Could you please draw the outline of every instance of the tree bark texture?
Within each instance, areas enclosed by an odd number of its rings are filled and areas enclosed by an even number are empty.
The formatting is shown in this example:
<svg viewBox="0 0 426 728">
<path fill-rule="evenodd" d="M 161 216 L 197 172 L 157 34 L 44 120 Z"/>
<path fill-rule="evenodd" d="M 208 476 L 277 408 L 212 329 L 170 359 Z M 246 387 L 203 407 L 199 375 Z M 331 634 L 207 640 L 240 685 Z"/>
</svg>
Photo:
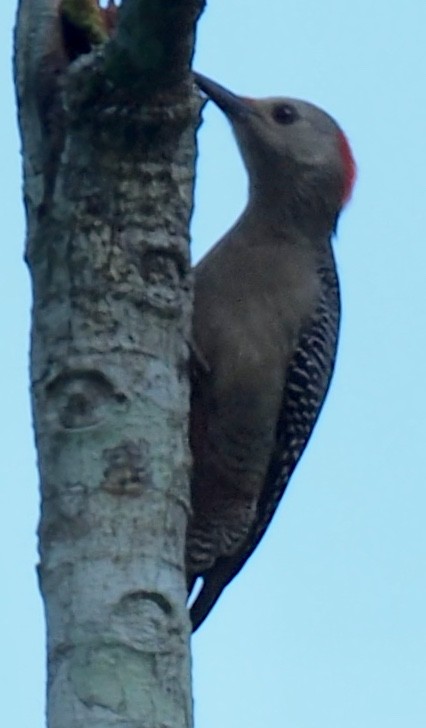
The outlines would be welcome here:
<svg viewBox="0 0 426 728">
<path fill-rule="evenodd" d="M 174 21 L 161 23 L 171 3 L 125 0 L 121 25 L 114 40 L 69 64 L 64 54 L 58 15 L 58 0 L 20 0 L 17 19 L 15 65 L 19 118 L 22 138 L 27 234 L 26 255 L 33 283 L 33 314 L 31 340 L 31 387 L 42 501 L 39 531 L 40 561 L 39 574 L 46 615 L 48 660 L 47 721 L 49 728 L 136 728 L 187 728 L 193 722 L 190 692 L 189 622 L 185 606 L 184 541 L 189 507 L 187 421 L 188 404 L 187 351 L 190 324 L 191 278 L 188 248 L 199 103 L 192 93 L 189 71 L 196 19 L 201 9 L 201 0 L 174 3 Z M 129 84 L 129 68 L 135 78 L 145 70 L 133 37 L 126 51 L 126 26 L 131 17 L 136 38 L 150 38 L 153 48 L 161 48 L 138 85 Z"/>
</svg>

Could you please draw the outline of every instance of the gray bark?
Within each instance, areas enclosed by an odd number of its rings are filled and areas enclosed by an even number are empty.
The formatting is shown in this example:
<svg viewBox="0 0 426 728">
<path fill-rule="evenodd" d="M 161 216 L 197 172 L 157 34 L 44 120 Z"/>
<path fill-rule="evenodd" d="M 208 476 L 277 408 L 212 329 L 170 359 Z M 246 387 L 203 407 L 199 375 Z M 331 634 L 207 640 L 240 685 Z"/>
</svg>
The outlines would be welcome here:
<svg viewBox="0 0 426 728">
<path fill-rule="evenodd" d="M 67 66 L 62 52 L 56 0 L 21 0 L 18 12 L 15 59 L 18 106 L 23 149 L 24 193 L 27 216 L 27 260 L 31 274 L 34 300 L 31 341 L 31 388 L 42 500 L 39 533 L 40 559 L 39 573 L 47 626 L 47 721 L 49 728 L 109 727 L 186 728 L 193 723 L 190 691 L 189 622 L 185 605 L 184 542 L 189 505 L 187 428 L 188 388 L 186 368 L 190 321 L 191 279 L 188 248 L 199 103 L 192 94 L 188 70 L 192 52 L 194 26 L 202 0 L 175 2 L 173 22 L 159 22 L 169 3 L 128 0 L 116 40 Z M 145 63 L 126 28 L 130 18 L 135 38 L 150 38 L 157 51 L 144 75 Z M 156 17 L 145 13 L 154 4 Z"/>
</svg>

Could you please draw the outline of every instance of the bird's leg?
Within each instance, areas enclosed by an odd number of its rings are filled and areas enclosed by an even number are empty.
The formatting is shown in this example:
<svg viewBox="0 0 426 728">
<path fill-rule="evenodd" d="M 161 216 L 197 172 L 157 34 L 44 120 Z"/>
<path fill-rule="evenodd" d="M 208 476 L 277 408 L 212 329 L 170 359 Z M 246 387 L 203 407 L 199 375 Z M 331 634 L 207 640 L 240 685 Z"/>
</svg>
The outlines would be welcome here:
<svg viewBox="0 0 426 728">
<path fill-rule="evenodd" d="M 192 337 L 188 344 L 190 352 L 190 362 L 192 378 L 193 381 L 197 381 L 201 376 L 209 375 L 211 373 L 211 369 L 204 355 L 194 339 Z"/>
</svg>

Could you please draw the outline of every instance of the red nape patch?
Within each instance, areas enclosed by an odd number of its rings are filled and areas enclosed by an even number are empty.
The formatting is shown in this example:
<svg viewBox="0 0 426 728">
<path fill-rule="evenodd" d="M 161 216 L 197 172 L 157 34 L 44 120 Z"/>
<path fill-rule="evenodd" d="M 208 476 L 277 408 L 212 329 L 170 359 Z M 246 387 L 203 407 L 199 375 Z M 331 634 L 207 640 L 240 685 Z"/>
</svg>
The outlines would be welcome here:
<svg viewBox="0 0 426 728">
<path fill-rule="evenodd" d="M 356 164 L 348 141 L 344 133 L 340 130 L 339 135 L 339 145 L 343 162 L 345 174 L 342 198 L 342 205 L 346 204 L 350 199 L 354 186 L 356 175 Z"/>
</svg>

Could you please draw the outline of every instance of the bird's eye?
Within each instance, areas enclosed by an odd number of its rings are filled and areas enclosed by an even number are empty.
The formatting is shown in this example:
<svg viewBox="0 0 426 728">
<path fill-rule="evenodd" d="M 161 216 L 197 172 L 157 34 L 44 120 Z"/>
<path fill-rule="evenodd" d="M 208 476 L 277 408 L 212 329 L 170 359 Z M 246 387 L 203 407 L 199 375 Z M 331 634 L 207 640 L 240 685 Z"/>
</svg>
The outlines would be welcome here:
<svg viewBox="0 0 426 728">
<path fill-rule="evenodd" d="M 296 109 L 291 105 L 286 103 L 282 103 L 277 105 L 273 107 L 272 114 L 273 119 L 278 123 L 283 124 L 291 124 L 297 120 L 298 116 Z"/>
</svg>

